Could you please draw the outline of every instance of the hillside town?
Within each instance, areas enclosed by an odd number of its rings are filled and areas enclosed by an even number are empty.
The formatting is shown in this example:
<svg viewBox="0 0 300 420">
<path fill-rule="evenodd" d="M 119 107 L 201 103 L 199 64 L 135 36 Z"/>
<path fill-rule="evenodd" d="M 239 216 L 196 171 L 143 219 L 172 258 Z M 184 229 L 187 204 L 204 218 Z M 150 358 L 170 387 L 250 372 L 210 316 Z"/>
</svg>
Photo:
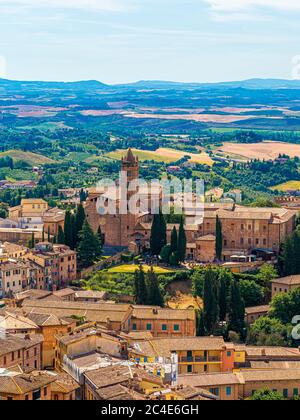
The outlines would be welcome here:
<svg viewBox="0 0 300 420">
<path fill-rule="evenodd" d="M 209 191 L 203 203 L 203 218 L 195 224 L 191 208 L 184 207 L 184 214 L 170 221 L 160 213 L 151 214 L 150 209 L 140 208 L 133 214 L 121 214 L 118 207 L 122 204 L 112 196 L 111 191 L 92 190 L 69 210 L 62 206 L 51 207 L 45 199 L 22 199 L 19 205 L 9 208 L 7 217 L 0 222 L 0 400 L 93 400 L 202 401 L 261 399 L 298 399 L 300 390 L 300 339 L 294 319 L 300 304 L 300 269 L 297 257 L 299 253 L 298 212 L 287 200 L 275 207 L 246 207 L 241 205 L 240 191 L 234 191 L 226 197 L 219 193 L 219 202 L 211 198 L 220 191 Z M 120 165 L 130 181 L 139 179 L 140 161 L 129 148 Z M 109 205 L 116 200 L 117 214 L 103 214 L 97 205 L 100 198 Z M 157 187 L 153 193 L 160 209 L 162 204 L 162 191 Z M 139 191 L 149 205 L 154 198 Z M 130 201 L 133 194 L 127 191 L 126 200 Z M 190 299 L 183 305 L 179 296 Z M 174 204 L 172 193 L 168 200 Z"/>
</svg>

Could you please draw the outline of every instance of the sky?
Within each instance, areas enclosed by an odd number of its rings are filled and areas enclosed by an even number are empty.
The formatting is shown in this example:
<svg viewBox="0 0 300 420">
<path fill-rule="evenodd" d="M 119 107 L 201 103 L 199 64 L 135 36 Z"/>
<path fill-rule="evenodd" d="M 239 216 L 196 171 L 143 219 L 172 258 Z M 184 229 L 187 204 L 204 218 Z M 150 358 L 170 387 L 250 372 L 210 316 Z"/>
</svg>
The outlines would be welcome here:
<svg viewBox="0 0 300 420">
<path fill-rule="evenodd" d="M 300 0 L 0 0 L 0 77 L 18 80 L 74 81 L 95 79 L 110 84 L 148 80 L 167 80 L 187 82 L 210 82 L 239 80 L 258 77 L 291 79 L 300 77 Z"/>
</svg>

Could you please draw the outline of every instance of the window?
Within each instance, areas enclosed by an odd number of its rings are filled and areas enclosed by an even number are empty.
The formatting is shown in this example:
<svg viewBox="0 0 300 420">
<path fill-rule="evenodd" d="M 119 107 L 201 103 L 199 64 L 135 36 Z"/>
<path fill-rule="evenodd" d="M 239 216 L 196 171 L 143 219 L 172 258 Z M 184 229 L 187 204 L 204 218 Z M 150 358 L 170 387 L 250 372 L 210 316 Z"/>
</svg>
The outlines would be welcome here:
<svg viewBox="0 0 300 420">
<path fill-rule="evenodd" d="M 192 365 L 188 365 L 187 368 L 187 373 L 191 374 L 192 372 L 193 374 L 193 366 Z"/>
<path fill-rule="evenodd" d="M 174 327 L 174 331 L 176 332 L 180 331 L 180 326 L 177 324 L 175 324 Z"/>
<path fill-rule="evenodd" d="M 229 397 L 232 395 L 232 391 L 231 387 L 226 387 L 226 396 Z"/>
<path fill-rule="evenodd" d="M 151 331 L 152 329 L 152 324 L 147 324 L 146 328 L 148 330 L 146 331 Z"/>
<path fill-rule="evenodd" d="M 167 326 L 168 325 L 164 324 L 162 326 L 162 331 L 167 331 Z"/>
<path fill-rule="evenodd" d="M 297 388 L 296 387 L 293 391 L 293 396 L 299 396 L 299 389 Z"/>
<path fill-rule="evenodd" d="M 219 388 L 212 388 L 208 391 L 210 391 L 210 393 L 218 397 L 220 394 L 220 392 Z"/>
<path fill-rule="evenodd" d="M 283 396 L 284 398 L 288 398 L 289 397 L 289 393 L 288 389 L 284 389 L 283 392 Z"/>
<path fill-rule="evenodd" d="M 133 323 L 132 327 L 133 331 L 136 331 L 137 329 L 137 324 Z"/>
<path fill-rule="evenodd" d="M 231 358 L 232 353 L 230 352 L 232 351 L 228 351 L 227 353 L 227 357 L 230 358 Z"/>
</svg>

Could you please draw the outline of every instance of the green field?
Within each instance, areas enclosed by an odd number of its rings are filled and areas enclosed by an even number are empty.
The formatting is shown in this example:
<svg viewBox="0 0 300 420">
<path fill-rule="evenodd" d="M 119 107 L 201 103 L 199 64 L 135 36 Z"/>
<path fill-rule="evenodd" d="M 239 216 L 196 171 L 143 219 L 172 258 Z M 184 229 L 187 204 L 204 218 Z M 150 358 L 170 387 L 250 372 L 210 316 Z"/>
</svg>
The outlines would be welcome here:
<svg viewBox="0 0 300 420">
<path fill-rule="evenodd" d="M 286 192 L 292 190 L 300 190 L 300 181 L 291 181 L 281 184 L 278 185 L 271 188 L 273 191 L 276 190 L 283 192 Z"/>
<path fill-rule="evenodd" d="M 121 265 L 109 269 L 108 268 L 107 273 L 112 274 L 134 274 L 137 269 L 140 268 L 136 265 Z M 175 271 L 167 269 L 160 267 L 153 267 L 155 273 L 158 274 L 170 274 L 174 272 Z M 147 265 L 143 265 L 145 272 L 150 271 L 151 267 Z"/>
<path fill-rule="evenodd" d="M 35 165 L 50 164 L 55 162 L 51 159 L 42 155 L 34 153 L 21 151 L 22 150 L 10 150 L 5 152 L 0 153 L 0 158 L 3 157 L 9 156 L 11 158 L 15 161 L 23 161 L 33 166 Z"/>
<path fill-rule="evenodd" d="M 212 165 L 212 161 L 210 157 L 204 152 L 198 154 L 186 152 L 174 149 L 164 148 L 160 148 L 155 151 L 150 151 L 134 149 L 133 150 L 134 155 L 138 157 L 140 161 L 153 161 L 167 163 L 165 164 L 173 163 L 187 156 L 191 157 L 189 161 L 200 164 Z M 116 160 L 119 160 L 126 155 L 126 150 L 117 150 L 106 155 L 106 156 Z"/>
</svg>

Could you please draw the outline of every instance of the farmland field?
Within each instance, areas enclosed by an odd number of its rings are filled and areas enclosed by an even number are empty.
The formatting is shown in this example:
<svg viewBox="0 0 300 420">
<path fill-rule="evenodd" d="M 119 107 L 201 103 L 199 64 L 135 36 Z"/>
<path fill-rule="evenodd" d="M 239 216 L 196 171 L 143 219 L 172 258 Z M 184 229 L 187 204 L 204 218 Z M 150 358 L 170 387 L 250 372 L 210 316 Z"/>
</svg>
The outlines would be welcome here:
<svg viewBox="0 0 300 420">
<path fill-rule="evenodd" d="M 10 157 L 15 161 L 24 161 L 31 165 L 35 165 L 50 164 L 55 162 L 51 159 L 45 156 L 39 154 L 17 150 L 8 150 L 8 151 L 0 153 L 0 158 L 3 157 L 9 156 Z"/>
<path fill-rule="evenodd" d="M 283 192 L 299 190 L 300 192 L 300 181 L 291 181 L 281 184 L 278 185 L 274 187 L 272 187 L 272 190 L 277 190 Z"/>
<path fill-rule="evenodd" d="M 170 163 L 175 162 L 181 159 L 185 156 L 189 156 L 191 162 L 201 164 L 212 165 L 212 160 L 205 152 L 197 154 L 184 152 L 178 150 L 165 148 L 160 148 L 155 151 L 149 151 L 143 150 L 133 149 L 133 153 L 138 156 L 141 161 L 151 160 L 155 161 L 160 162 Z M 119 150 L 107 154 L 107 156 L 114 159 L 119 160 L 126 154 L 126 150 Z"/>
<path fill-rule="evenodd" d="M 293 144 L 280 142 L 265 141 L 267 142 L 246 144 L 242 143 L 225 143 L 222 147 L 218 149 L 219 151 L 229 155 L 233 155 L 242 157 L 248 159 L 274 160 L 281 154 L 287 155 L 291 157 L 300 157 L 300 145 Z"/>
</svg>

